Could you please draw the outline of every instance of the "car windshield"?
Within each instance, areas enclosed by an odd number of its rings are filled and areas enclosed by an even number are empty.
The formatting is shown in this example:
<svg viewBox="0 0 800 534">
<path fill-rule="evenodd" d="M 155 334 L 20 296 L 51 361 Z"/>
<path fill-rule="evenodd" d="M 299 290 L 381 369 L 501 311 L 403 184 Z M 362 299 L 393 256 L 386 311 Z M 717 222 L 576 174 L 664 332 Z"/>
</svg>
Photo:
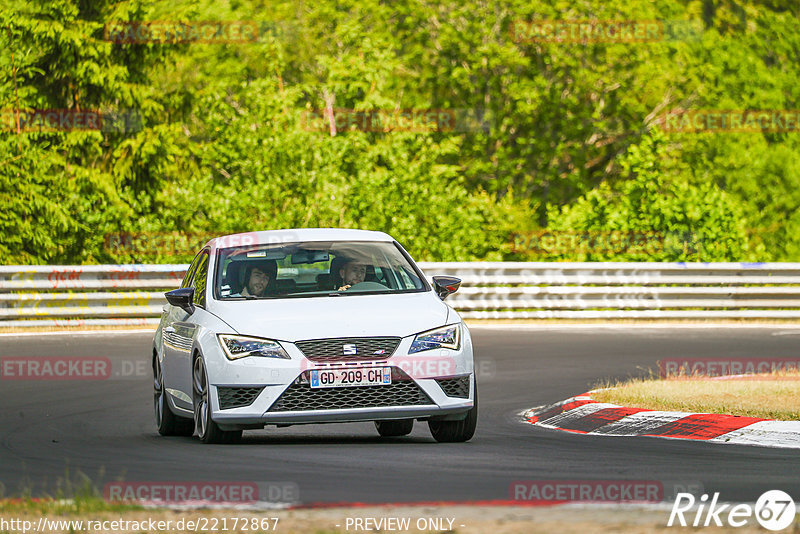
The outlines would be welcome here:
<svg viewBox="0 0 800 534">
<path fill-rule="evenodd" d="M 215 288 L 215 297 L 224 300 L 271 298 L 322 297 L 426 291 L 428 287 L 418 270 L 396 244 L 391 242 L 305 242 L 243 246 L 221 249 L 218 254 Z"/>
</svg>

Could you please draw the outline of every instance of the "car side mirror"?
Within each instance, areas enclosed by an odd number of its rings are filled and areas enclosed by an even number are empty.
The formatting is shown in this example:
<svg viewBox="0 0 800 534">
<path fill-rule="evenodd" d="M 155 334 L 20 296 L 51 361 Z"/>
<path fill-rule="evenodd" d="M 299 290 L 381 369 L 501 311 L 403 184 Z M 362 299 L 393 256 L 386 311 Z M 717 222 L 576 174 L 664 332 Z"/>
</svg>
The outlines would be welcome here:
<svg viewBox="0 0 800 534">
<path fill-rule="evenodd" d="M 190 314 L 194 312 L 195 308 L 193 304 L 194 288 L 179 288 L 165 293 L 168 302 L 172 305 L 180 308 Z"/>
<path fill-rule="evenodd" d="M 461 284 L 461 279 L 449 276 L 433 276 L 433 281 L 435 290 L 438 296 L 443 300 L 448 296 L 458 290 Z"/>
</svg>

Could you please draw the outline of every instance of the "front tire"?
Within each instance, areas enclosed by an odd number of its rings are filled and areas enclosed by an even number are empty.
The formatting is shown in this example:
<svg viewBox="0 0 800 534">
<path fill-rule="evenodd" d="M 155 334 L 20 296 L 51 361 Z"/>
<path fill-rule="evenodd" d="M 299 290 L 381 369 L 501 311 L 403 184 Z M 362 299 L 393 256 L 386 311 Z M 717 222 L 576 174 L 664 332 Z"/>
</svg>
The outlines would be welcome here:
<svg viewBox="0 0 800 534">
<path fill-rule="evenodd" d="M 404 420 L 375 421 L 376 428 L 381 437 L 397 437 L 409 435 L 413 429 L 414 421 L 413 419 L 406 419 Z"/>
<path fill-rule="evenodd" d="M 474 404 L 463 420 L 453 421 L 445 421 L 429 420 L 428 423 L 430 431 L 434 439 L 438 442 L 465 442 L 472 438 L 475 432 L 477 424 L 478 404 L 477 384 L 475 381 L 474 386 Z"/>
<path fill-rule="evenodd" d="M 211 444 L 230 443 L 238 442 L 242 435 L 242 430 L 232 431 L 223 431 L 211 418 L 210 387 L 207 373 L 203 358 L 198 355 L 194 361 L 192 374 L 193 378 L 194 432 L 203 443 Z"/>
<path fill-rule="evenodd" d="M 156 422 L 159 434 L 163 436 L 192 436 L 193 432 L 193 420 L 178 416 L 174 414 L 168 404 L 167 394 L 164 385 L 164 381 L 161 363 L 156 355 L 153 362 L 154 384 L 154 409 Z"/>
</svg>

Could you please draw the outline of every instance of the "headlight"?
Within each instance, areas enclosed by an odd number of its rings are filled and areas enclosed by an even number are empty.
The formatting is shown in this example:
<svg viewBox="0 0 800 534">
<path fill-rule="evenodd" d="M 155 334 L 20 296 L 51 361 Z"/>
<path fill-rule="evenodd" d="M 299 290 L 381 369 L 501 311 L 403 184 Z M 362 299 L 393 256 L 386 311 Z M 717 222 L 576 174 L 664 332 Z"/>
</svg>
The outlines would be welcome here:
<svg viewBox="0 0 800 534">
<path fill-rule="evenodd" d="M 411 354 L 433 349 L 444 348 L 458 350 L 460 346 L 460 325 L 456 324 L 443 327 L 422 333 L 418 334 L 415 338 L 409 350 L 409 354 Z"/>
<path fill-rule="evenodd" d="M 234 360 L 250 356 L 261 357 L 284 359 L 290 359 L 290 357 L 277 341 L 245 336 L 241 336 L 218 334 L 219 341 L 228 359 Z"/>
</svg>

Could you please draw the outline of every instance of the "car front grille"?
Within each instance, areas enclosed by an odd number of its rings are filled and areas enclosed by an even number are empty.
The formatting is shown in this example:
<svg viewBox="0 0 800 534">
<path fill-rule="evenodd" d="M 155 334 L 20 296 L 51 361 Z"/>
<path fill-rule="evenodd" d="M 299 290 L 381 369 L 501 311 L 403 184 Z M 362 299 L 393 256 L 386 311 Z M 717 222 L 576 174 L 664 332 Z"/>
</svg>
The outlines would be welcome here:
<svg viewBox="0 0 800 534">
<path fill-rule="evenodd" d="M 221 410 L 250 406 L 265 387 L 218 387 L 218 397 Z"/>
<path fill-rule="evenodd" d="M 465 398 L 469 398 L 470 377 L 468 376 L 443 379 L 437 379 L 436 381 L 448 397 Z"/>
<path fill-rule="evenodd" d="M 394 353 L 401 340 L 401 337 L 358 337 L 354 338 L 337 338 L 305 340 L 294 343 L 308 359 L 319 362 L 376 360 L 388 358 Z M 352 352 L 354 345 L 356 354 L 346 354 L 346 352 Z"/>
<path fill-rule="evenodd" d="M 312 389 L 308 383 L 306 372 L 283 392 L 268 411 L 273 412 L 320 410 L 427 405 L 435 404 L 421 388 L 403 372 L 396 369 L 393 375 L 393 383 L 389 385 L 324 388 Z M 394 381 L 397 373 L 401 374 L 405 379 Z"/>
</svg>

